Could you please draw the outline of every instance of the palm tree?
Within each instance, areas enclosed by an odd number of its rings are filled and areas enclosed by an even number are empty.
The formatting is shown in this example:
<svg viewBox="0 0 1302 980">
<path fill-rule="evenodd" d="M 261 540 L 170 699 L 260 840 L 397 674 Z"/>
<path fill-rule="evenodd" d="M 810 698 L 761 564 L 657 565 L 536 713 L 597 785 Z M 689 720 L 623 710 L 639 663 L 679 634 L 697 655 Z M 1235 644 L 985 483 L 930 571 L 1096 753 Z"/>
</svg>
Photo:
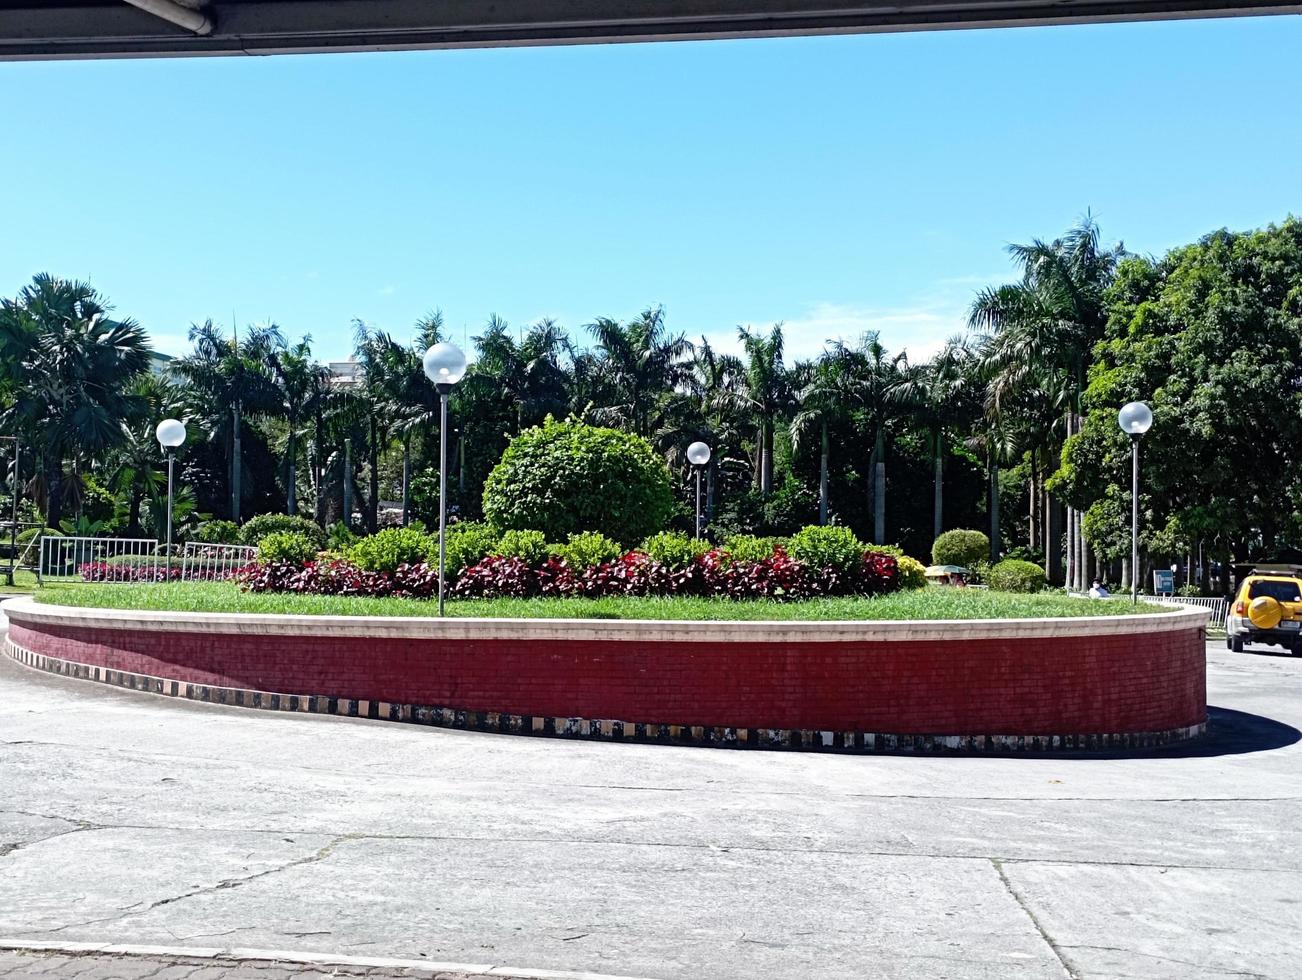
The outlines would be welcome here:
<svg viewBox="0 0 1302 980">
<path fill-rule="evenodd" d="M 201 422 L 209 441 L 217 445 L 228 459 L 231 518 L 238 522 L 241 514 L 243 463 L 241 443 L 245 416 L 274 415 L 282 403 L 273 367 L 277 355 L 285 350 L 285 339 L 275 323 L 248 327 L 242 340 L 235 331 L 228 340 L 210 319 L 190 327 L 189 338 L 195 348 L 191 354 L 174 362 L 173 371 L 190 383 L 186 390 L 191 415 Z"/>
<path fill-rule="evenodd" d="M 113 320 L 106 300 L 85 282 L 63 280 L 42 272 L 15 299 L 0 303 L 0 376 L 14 398 L 0 415 L 0 426 L 24 433 L 26 444 L 35 446 L 40 459 L 46 524 L 58 527 L 66 499 L 79 495 L 82 465 L 101 458 L 127 440 L 125 427 L 146 409 L 143 400 L 132 390 L 132 382 L 148 369 L 150 350 L 145 334 L 132 319 Z"/>
<path fill-rule="evenodd" d="M 794 396 L 783 361 L 784 347 L 782 324 L 773 325 L 767 336 L 738 326 L 738 334 L 743 350 L 743 371 L 734 390 L 721 392 L 718 397 L 722 405 L 748 418 L 756 428 L 755 463 L 755 483 L 761 495 L 767 497 L 772 490 L 774 433 L 777 422 L 788 414 L 793 406 Z"/>
<path fill-rule="evenodd" d="M 147 410 L 126 426 L 124 442 L 110 456 L 108 467 L 108 487 L 126 503 L 127 534 L 136 537 L 142 536 L 141 511 L 143 502 L 161 494 L 166 487 L 166 472 L 161 466 L 162 454 L 155 435 L 156 424 L 160 419 L 185 415 L 181 392 L 163 377 L 148 373 L 139 376 L 132 384 L 132 393 L 143 401 Z"/>
<path fill-rule="evenodd" d="M 1126 254 L 1122 244 L 1103 249 L 1097 224 L 1088 213 L 1062 237 L 1048 244 L 1038 239 L 1027 245 L 1011 245 L 1008 250 L 1022 270 L 1021 281 L 981 291 L 973 303 L 969 318 L 970 325 L 993 334 L 988 355 L 992 363 L 991 396 L 997 402 L 1009 400 L 1019 387 L 1032 383 L 1047 389 L 1064 415 L 1064 438 L 1079 430 L 1082 397 L 1092 349 L 1102 336 L 1108 315 L 1104 296 L 1119 259 Z M 1085 542 L 1079 531 L 1079 512 L 1068 509 L 1068 588 L 1084 588 Z M 1052 576 L 1057 564 L 1053 557 L 1046 558 Z"/>
<path fill-rule="evenodd" d="M 849 420 L 853 413 L 857 396 L 843 358 L 825 355 L 813 364 L 798 364 L 793 373 L 797 379 L 799 410 L 793 417 L 790 428 L 793 447 L 799 450 L 817 429 L 820 445 L 819 512 L 819 523 L 826 525 L 829 513 L 829 475 L 830 447 L 829 428 Z"/>
<path fill-rule="evenodd" d="M 885 473 L 886 437 L 889 424 L 902 413 L 904 405 L 897 392 L 903 380 L 902 369 L 907 362 L 904 353 L 891 356 L 881 342 L 878 332 L 867 332 L 857 347 L 851 348 L 840 341 L 834 342 L 828 356 L 841 362 L 841 369 L 847 373 L 849 386 L 860 409 L 865 412 L 872 445 L 869 461 L 871 510 L 873 514 L 873 542 L 885 544 Z"/>
<path fill-rule="evenodd" d="M 592 410 L 593 419 L 600 424 L 620 426 L 649 439 L 660 426 L 665 402 L 686 379 L 689 370 L 684 358 L 691 353 L 692 346 L 682 334 L 670 335 L 665 327 L 663 308 L 653 307 L 645 310 L 635 319 L 623 325 L 609 318 L 599 318 L 586 328 L 594 335 L 596 351 L 610 401 Z"/>
<path fill-rule="evenodd" d="M 897 400 L 908 409 L 927 432 L 933 455 L 933 540 L 943 531 L 943 475 L 947 433 L 973 415 L 969 387 L 971 354 L 963 337 L 951 337 L 930 362 L 919 365 L 902 365 L 900 381 L 896 391 Z"/>
<path fill-rule="evenodd" d="M 287 428 L 285 459 L 286 465 L 286 512 L 291 515 L 297 514 L 297 477 L 298 441 L 307 423 L 313 416 L 315 400 L 322 397 L 329 378 L 328 369 L 313 360 L 311 354 L 311 337 L 305 336 L 300 342 L 276 355 L 272 363 L 280 403 L 277 414 L 285 421 Z"/>
</svg>

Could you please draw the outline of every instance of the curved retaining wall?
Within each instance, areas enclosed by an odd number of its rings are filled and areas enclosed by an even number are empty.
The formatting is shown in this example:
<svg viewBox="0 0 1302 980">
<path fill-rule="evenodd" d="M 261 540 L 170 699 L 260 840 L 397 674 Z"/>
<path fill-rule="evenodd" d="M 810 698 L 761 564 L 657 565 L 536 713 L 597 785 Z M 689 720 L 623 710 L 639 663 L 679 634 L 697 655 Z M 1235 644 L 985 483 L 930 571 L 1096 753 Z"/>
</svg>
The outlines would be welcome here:
<svg viewBox="0 0 1302 980">
<path fill-rule="evenodd" d="M 65 607 L 19 599 L 4 605 L 10 622 L 6 651 L 31 666 L 166 695 L 270 709 L 353 715 L 495 731 L 754 746 L 858 750 L 909 749 L 1112 748 L 1156 745 L 1201 734 L 1205 720 L 1204 611 L 1191 609 L 1120 617 L 930 622 L 650 622 L 583 620 L 498 620 L 159 613 Z"/>
</svg>

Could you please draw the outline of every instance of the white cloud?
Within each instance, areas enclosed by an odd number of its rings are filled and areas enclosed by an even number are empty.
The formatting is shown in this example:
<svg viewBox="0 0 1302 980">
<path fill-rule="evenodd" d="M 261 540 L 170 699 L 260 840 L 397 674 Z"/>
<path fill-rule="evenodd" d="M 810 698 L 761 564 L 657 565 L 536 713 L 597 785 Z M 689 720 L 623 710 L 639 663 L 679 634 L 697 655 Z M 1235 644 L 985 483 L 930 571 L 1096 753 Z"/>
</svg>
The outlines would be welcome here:
<svg viewBox="0 0 1302 980">
<path fill-rule="evenodd" d="M 966 323 L 966 302 L 943 301 L 935 300 L 912 306 L 874 308 L 824 301 L 815 303 L 792 315 L 780 315 L 754 319 L 749 322 L 759 329 L 767 329 L 770 324 L 782 320 L 788 365 L 798 360 L 815 359 L 834 340 L 853 345 L 867 332 L 876 331 L 890 352 L 906 351 L 911 361 L 924 361 L 940 350 L 947 338 L 964 331 Z M 740 352 L 736 329 L 706 334 L 711 343 L 723 351 Z"/>
<path fill-rule="evenodd" d="M 175 357 L 184 356 L 190 352 L 191 345 L 187 334 L 159 334 L 151 332 L 149 336 L 151 345 L 156 352 Z"/>
<path fill-rule="evenodd" d="M 390 284 L 382 287 L 379 291 L 379 295 L 384 296 L 390 296 L 396 294 L 397 288 L 395 285 Z"/>
</svg>

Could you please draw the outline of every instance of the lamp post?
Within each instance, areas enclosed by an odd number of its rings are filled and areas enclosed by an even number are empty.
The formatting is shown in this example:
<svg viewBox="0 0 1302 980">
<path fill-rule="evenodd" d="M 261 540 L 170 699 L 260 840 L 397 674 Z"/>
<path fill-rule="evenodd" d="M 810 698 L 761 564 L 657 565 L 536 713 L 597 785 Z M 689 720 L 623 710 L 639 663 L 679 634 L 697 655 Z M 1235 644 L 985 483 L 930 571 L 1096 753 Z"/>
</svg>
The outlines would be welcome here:
<svg viewBox="0 0 1302 980">
<path fill-rule="evenodd" d="M 427 350 L 423 358 L 423 367 L 426 375 L 434 385 L 440 396 L 440 452 L 439 475 L 439 616 L 444 616 L 445 600 L 445 556 L 447 421 L 448 398 L 452 389 L 464 376 L 467 364 L 465 354 L 453 344 L 443 342 L 434 345 Z"/>
<path fill-rule="evenodd" d="M 10 556 L 6 579 L 6 584 L 12 587 L 15 583 L 17 524 L 19 483 L 19 443 L 18 436 L 0 436 L 0 440 L 13 442 L 13 465 L 11 495 L 11 517 Z"/>
<path fill-rule="evenodd" d="M 168 418 L 159 423 L 156 429 L 156 437 L 167 455 L 168 467 L 167 528 L 166 534 L 167 578 L 170 582 L 170 573 L 172 562 L 174 450 L 185 442 L 186 432 L 184 424 L 179 420 Z"/>
<path fill-rule="evenodd" d="M 690 444 L 687 450 L 687 458 L 695 469 L 695 538 L 700 539 L 702 531 L 701 516 L 701 487 L 702 471 L 711 458 L 711 449 L 705 442 L 697 441 Z"/>
<path fill-rule="evenodd" d="M 1139 446 L 1141 438 L 1151 428 L 1153 417 L 1151 409 L 1143 402 L 1135 401 L 1127 404 L 1119 410 L 1118 421 L 1121 429 L 1130 437 L 1132 444 L 1132 525 L 1131 580 L 1132 604 L 1137 604 L 1139 576 L 1138 553 L 1139 491 Z"/>
</svg>

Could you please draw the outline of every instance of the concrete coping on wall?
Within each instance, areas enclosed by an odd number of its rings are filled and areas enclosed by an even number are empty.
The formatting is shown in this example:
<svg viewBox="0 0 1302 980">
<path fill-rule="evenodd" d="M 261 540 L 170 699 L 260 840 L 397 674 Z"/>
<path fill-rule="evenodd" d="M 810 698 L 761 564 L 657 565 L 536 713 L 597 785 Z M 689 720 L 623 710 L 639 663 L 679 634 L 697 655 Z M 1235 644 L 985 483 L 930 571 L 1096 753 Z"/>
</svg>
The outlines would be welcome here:
<svg viewBox="0 0 1302 980">
<path fill-rule="evenodd" d="M 2 603 L 3 613 L 19 625 L 249 635 L 343 637 L 468 641 L 506 639 L 616 642 L 781 643 L 996 640 L 1157 633 L 1204 628 L 1210 615 L 1204 607 L 1180 606 L 1156 613 L 1022 619 L 831 621 L 749 620 L 637 620 L 283 615 L 111 609 L 41 603 L 24 596 Z"/>
</svg>

